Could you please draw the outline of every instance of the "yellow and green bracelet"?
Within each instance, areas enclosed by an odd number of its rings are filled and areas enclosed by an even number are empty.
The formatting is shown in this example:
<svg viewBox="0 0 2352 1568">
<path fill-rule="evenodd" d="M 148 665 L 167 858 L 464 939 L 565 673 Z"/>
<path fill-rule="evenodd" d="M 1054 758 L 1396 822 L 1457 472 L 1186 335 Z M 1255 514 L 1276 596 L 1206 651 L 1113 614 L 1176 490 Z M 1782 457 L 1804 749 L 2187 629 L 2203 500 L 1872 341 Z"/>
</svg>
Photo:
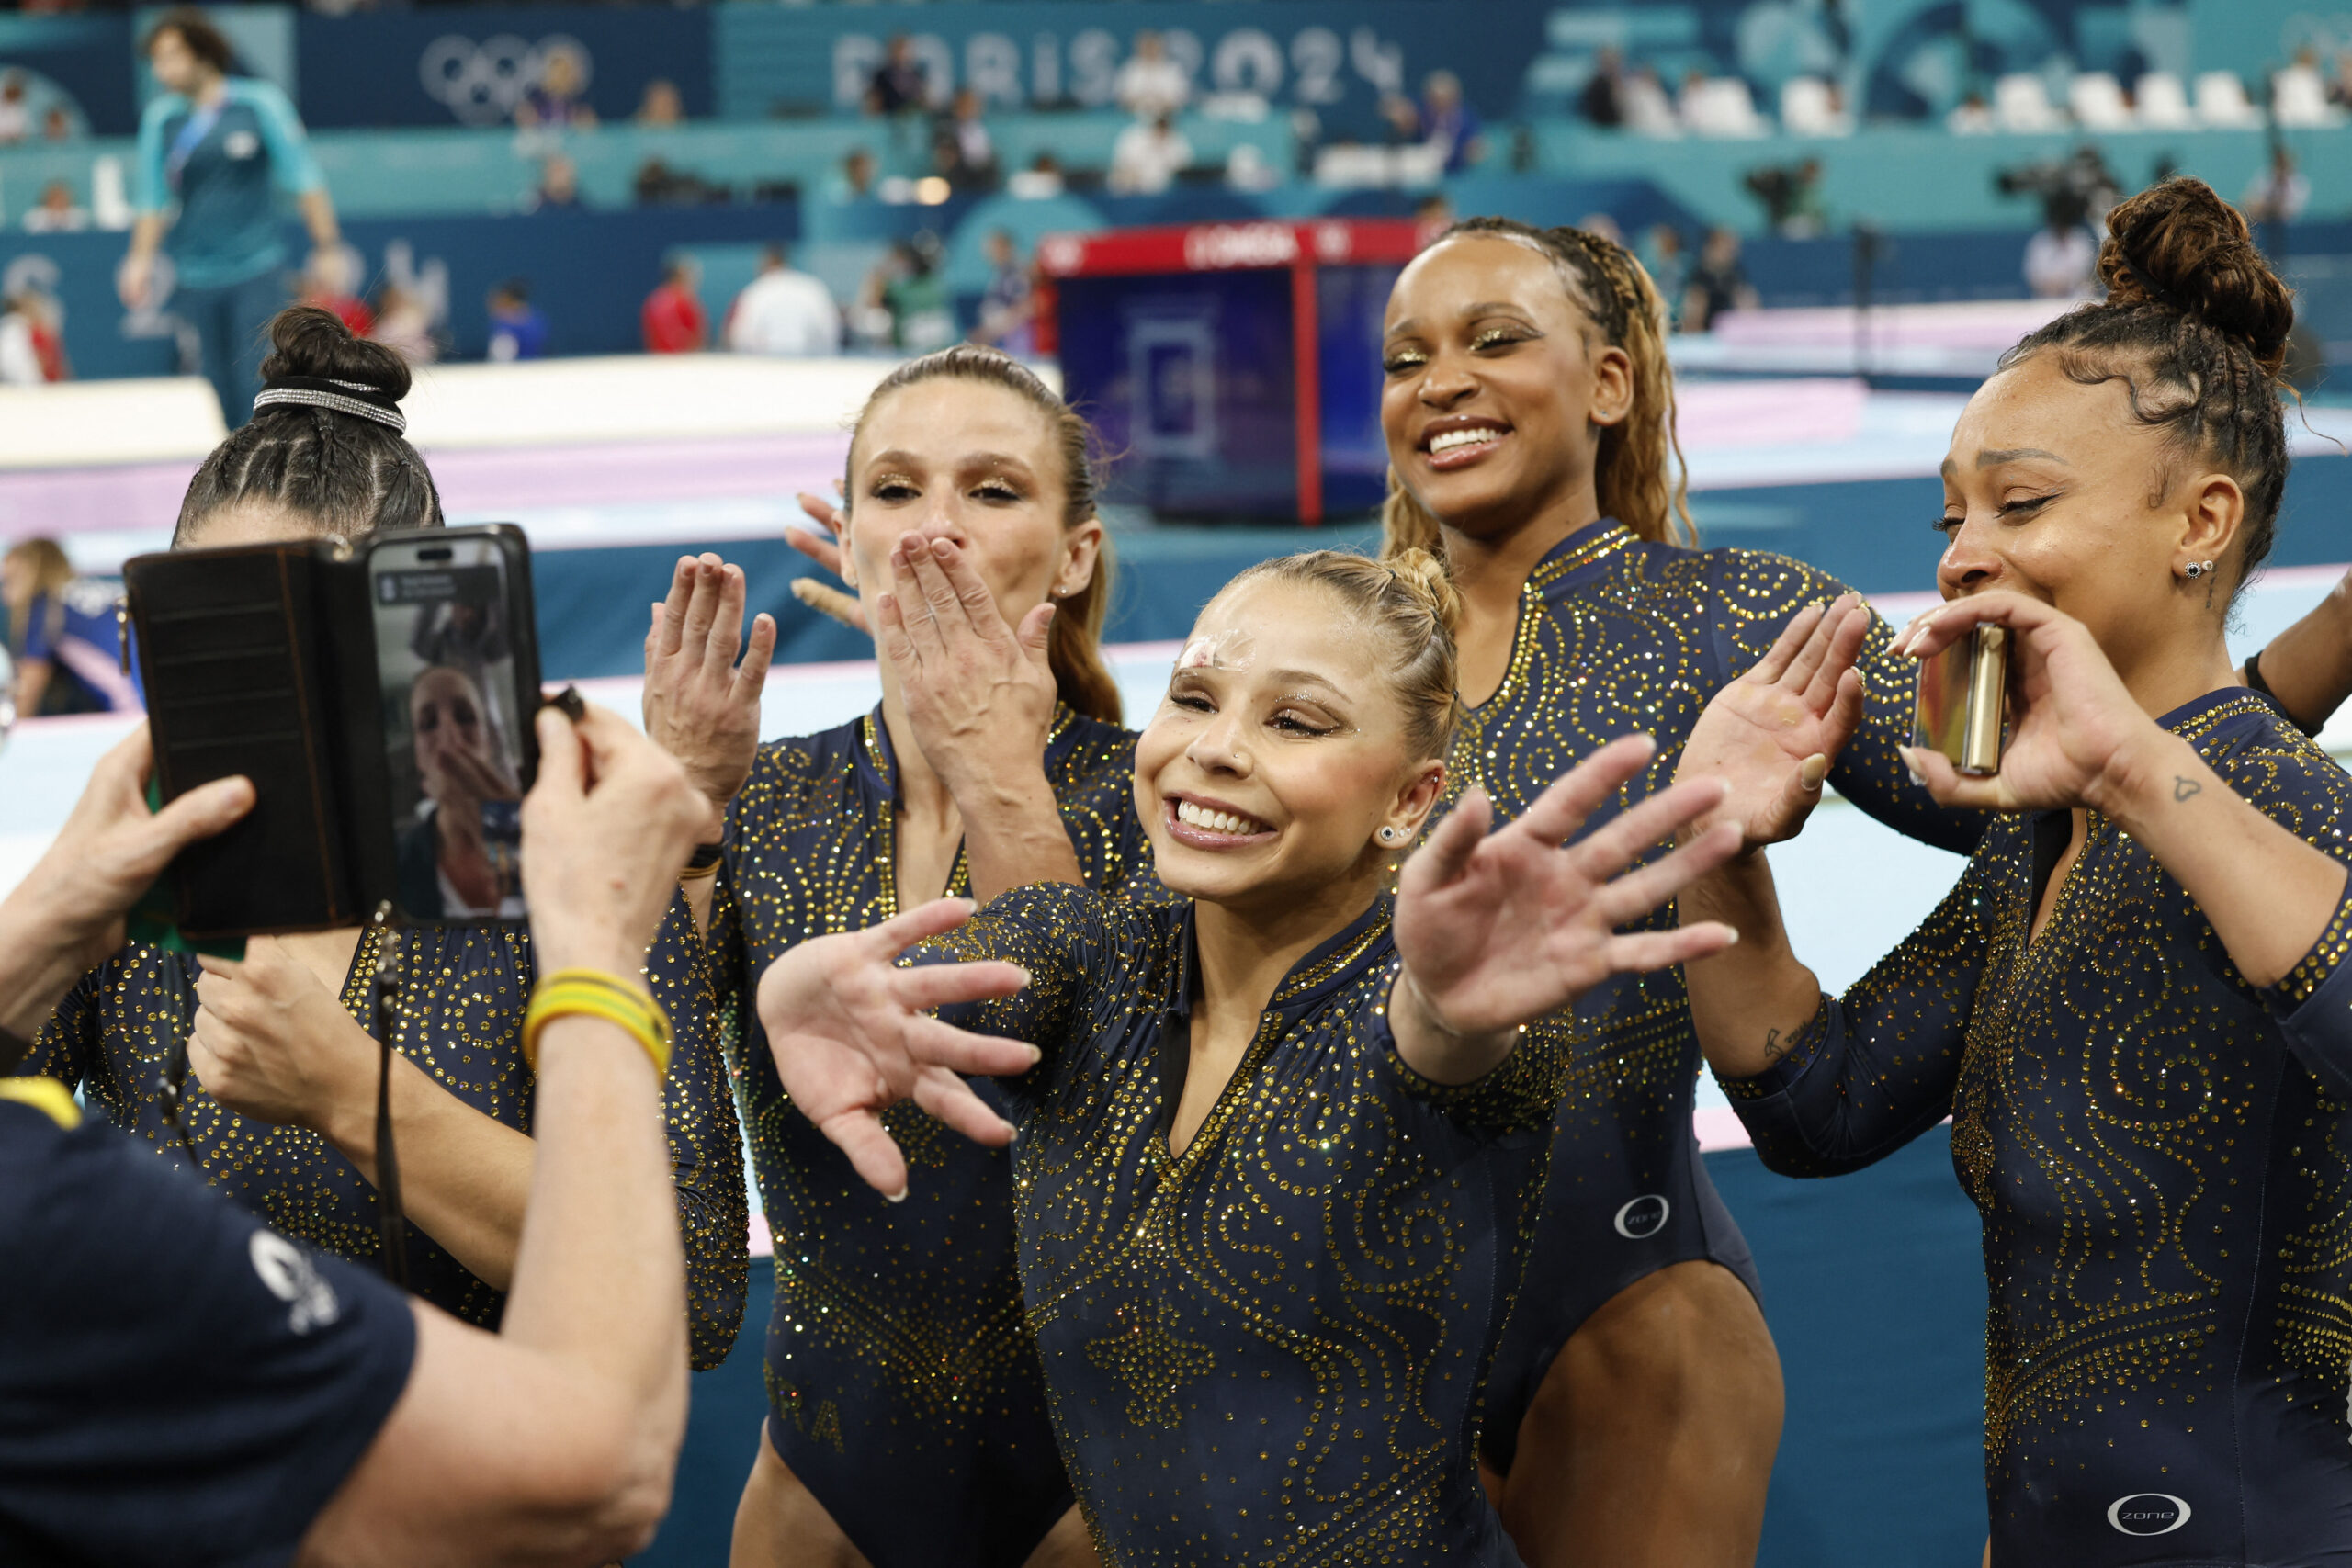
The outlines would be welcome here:
<svg viewBox="0 0 2352 1568">
<path fill-rule="evenodd" d="M 672 1052 L 672 1034 L 667 1015 L 640 984 L 603 971 L 584 968 L 566 968 L 540 978 L 522 1026 L 522 1051 L 526 1063 L 536 1074 L 538 1037 L 545 1026 L 557 1017 L 584 1015 L 604 1019 L 629 1033 L 645 1050 L 660 1076 L 665 1077 Z"/>
</svg>

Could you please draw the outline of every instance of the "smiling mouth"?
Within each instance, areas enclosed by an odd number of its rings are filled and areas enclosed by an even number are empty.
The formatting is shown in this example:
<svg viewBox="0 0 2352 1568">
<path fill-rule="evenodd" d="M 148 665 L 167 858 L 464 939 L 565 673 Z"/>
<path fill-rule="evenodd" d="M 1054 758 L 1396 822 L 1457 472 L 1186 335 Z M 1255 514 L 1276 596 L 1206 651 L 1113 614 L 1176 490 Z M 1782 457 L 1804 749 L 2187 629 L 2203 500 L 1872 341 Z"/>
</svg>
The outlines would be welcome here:
<svg viewBox="0 0 2352 1568">
<path fill-rule="evenodd" d="M 1273 829 L 1263 822 L 1238 813 L 1205 806 L 1189 799 L 1172 796 L 1164 803 L 1170 833 L 1181 842 L 1197 848 L 1225 848 L 1260 841 L 1272 837 Z"/>
<path fill-rule="evenodd" d="M 1478 426 L 1444 430 L 1430 436 L 1423 443 L 1431 467 L 1442 469 L 1459 468 L 1476 461 L 1490 453 L 1510 432 L 1501 426 Z"/>
</svg>

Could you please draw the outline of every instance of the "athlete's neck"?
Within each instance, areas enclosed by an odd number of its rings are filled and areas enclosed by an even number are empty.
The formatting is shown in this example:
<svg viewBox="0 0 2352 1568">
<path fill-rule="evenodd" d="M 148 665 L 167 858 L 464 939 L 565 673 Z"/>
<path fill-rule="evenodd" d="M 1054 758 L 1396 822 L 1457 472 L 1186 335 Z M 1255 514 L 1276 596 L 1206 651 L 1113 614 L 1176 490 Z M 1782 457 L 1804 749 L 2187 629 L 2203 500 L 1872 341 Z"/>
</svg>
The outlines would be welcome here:
<svg viewBox="0 0 2352 1568">
<path fill-rule="evenodd" d="M 1448 568 L 1473 616 L 1485 613 L 1513 614 L 1521 589 L 1538 564 L 1564 540 L 1600 521 L 1597 496 L 1587 487 L 1562 503 L 1546 506 L 1517 526 L 1475 534 L 1450 525 L 1442 525 L 1443 547 Z"/>
<path fill-rule="evenodd" d="M 198 107 L 217 108 L 226 97 L 226 76 L 219 73 L 208 73 L 199 77 L 189 95 L 190 101 Z"/>
<path fill-rule="evenodd" d="M 1247 904 L 1195 902 L 1193 917 L 1200 993 L 1212 1012 L 1237 1007 L 1250 1013 L 1262 1012 L 1283 978 L 1305 958 L 1363 915 L 1379 891 L 1387 857 L 1365 857 L 1365 873 L 1336 878 L 1316 888 Z"/>
</svg>

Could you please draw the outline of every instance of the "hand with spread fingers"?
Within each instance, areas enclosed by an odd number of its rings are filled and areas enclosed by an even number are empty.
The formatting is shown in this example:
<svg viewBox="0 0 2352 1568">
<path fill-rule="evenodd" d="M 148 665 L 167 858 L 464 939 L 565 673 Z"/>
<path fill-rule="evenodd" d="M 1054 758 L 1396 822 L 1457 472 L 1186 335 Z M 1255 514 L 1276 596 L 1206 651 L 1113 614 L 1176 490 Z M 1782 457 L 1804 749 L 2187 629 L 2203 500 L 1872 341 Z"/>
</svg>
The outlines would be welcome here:
<svg viewBox="0 0 2352 1568">
<path fill-rule="evenodd" d="M 2157 763 L 2150 760 L 2170 739 L 2134 699 L 2086 627 L 2047 604 L 2012 592 L 1990 592 L 1947 603 L 1919 615 L 1896 640 L 1895 650 L 1924 661 L 1984 623 L 2009 628 L 2007 735 L 1996 774 L 1963 776 L 1940 752 L 1907 747 L 1903 755 L 1940 804 L 2008 811 L 2086 807 L 2112 813 Z"/>
<path fill-rule="evenodd" d="M 1657 749 L 1650 737 L 1621 737 L 1558 780 L 1517 820 L 1490 834 L 1492 808 L 1482 791 L 1467 793 L 1400 873 L 1393 930 L 1403 966 L 1393 992 L 1391 1016 L 1399 1053 L 1414 1070 L 1437 1082 L 1458 1083 L 1481 1076 L 1509 1055 L 1518 1027 L 1560 1009 L 1611 974 L 1667 967 L 1717 951 L 1737 939 L 1729 927 L 1713 923 L 1621 934 L 1617 928 L 1645 916 L 1736 852 L 1741 840 L 1735 826 L 1721 822 L 1660 860 L 1629 871 L 1641 857 L 1719 805 L 1724 786 L 1711 780 L 1675 784 L 1574 842 L 1567 841 L 1600 807 L 1648 764 Z"/>
<path fill-rule="evenodd" d="M 1742 828 L 1744 852 L 1794 838 L 1821 797 L 1821 784 L 1864 716 L 1864 692 L 1855 663 L 1872 620 L 1858 595 L 1848 594 L 1826 606 L 1809 606 L 1792 619 L 1761 660 L 1711 698 L 1685 744 L 1677 766 L 1677 780 L 1717 779 L 1726 786 L 1724 805 L 1692 824 L 1692 831 L 1728 820 Z"/>
<path fill-rule="evenodd" d="M 972 911 L 967 901 L 940 898 L 868 930 L 810 939 L 787 951 L 759 980 L 756 1002 L 782 1086 L 804 1116 L 846 1154 L 862 1178 L 894 1202 L 906 1195 L 908 1177 L 903 1156 L 878 1117 L 881 1110 L 906 1100 L 976 1142 L 1000 1146 L 1011 1141 L 1013 1130 L 981 1101 L 959 1074 L 1011 1075 L 1026 1071 L 1040 1059 L 1037 1048 L 1019 1041 L 969 1033 L 928 1015 L 937 1006 L 1012 995 L 1029 979 L 1018 965 L 999 962 L 899 967 L 895 961 L 905 949 L 959 926 Z"/>
<path fill-rule="evenodd" d="M 1056 710 L 1057 684 L 1046 653 L 1048 631 L 1057 608 L 1049 602 L 1034 607 L 1016 630 L 1007 626 L 988 586 L 954 542 L 909 532 L 890 553 L 891 591 L 877 600 L 878 641 L 896 671 L 910 724 L 923 756 L 961 802 L 987 783 L 1037 774 Z"/>
<path fill-rule="evenodd" d="M 197 1079 L 216 1101 L 241 1114 L 269 1124 L 310 1126 L 334 1139 L 336 1119 L 357 1107 L 372 1111 L 378 1066 L 378 1046 L 365 1030 L 300 960 L 269 936 L 250 938 L 242 962 L 205 956 L 196 989 L 199 1005 L 189 1041 L 189 1065 Z"/>
<path fill-rule="evenodd" d="M 778 635 L 775 620 L 763 613 L 753 619 L 747 649 L 742 630 L 747 588 L 742 570 L 707 554 L 679 559 L 667 599 L 652 606 L 652 623 L 647 638 L 643 716 L 647 734 L 684 765 L 695 786 L 723 813 L 748 777 L 758 749 L 762 695 Z"/>
<path fill-rule="evenodd" d="M 810 492 L 799 492 L 796 499 L 808 517 L 819 526 L 815 530 L 796 528 L 786 531 L 786 543 L 839 579 L 846 581 L 841 541 L 845 532 L 844 519 L 836 502 Z M 791 592 L 800 602 L 856 630 L 869 634 L 873 631 L 863 603 L 855 595 L 812 578 L 803 577 L 791 583 Z"/>
</svg>

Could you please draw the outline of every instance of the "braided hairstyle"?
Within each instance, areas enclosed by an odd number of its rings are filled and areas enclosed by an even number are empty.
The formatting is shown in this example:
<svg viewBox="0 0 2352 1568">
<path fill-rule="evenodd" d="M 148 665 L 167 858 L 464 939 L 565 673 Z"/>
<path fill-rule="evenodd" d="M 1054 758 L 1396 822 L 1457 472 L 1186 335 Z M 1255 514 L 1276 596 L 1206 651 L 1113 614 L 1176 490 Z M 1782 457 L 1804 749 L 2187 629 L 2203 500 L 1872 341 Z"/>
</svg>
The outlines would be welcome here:
<svg viewBox="0 0 2352 1568">
<path fill-rule="evenodd" d="M 2145 190 L 2112 209 L 2097 265 L 2107 299 L 2075 308 L 2020 340 L 2000 357 L 2002 370 L 2045 352 L 2055 354 L 2064 374 L 2080 385 L 2123 382 L 2135 421 L 2163 432 L 2167 459 L 2156 494 L 2168 491 L 2179 464 L 2211 464 L 2238 481 L 2245 501 L 2236 587 L 2241 589 L 2271 551 L 2289 463 L 2281 394 L 2287 344 L 2294 315 L 2292 295 L 2257 249 L 2245 218 L 2200 180 L 2177 176 Z"/>
<path fill-rule="evenodd" d="M 275 404 L 255 410 L 250 421 L 213 450 L 199 468 L 183 500 L 173 541 L 175 547 L 195 543 L 205 519 L 227 505 L 252 502 L 278 507 L 303 519 L 321 536 L 357 539 L 377 530 L 440 526 L 444 520 L 435 485 L 422 457 L 401 434 L 372 419 L 316 406 Z M 413 385 L 409 366 L 390 347 L 354 336 L 338 317 L 314 306 L 296 306 L 280 312 L 268 326 L 273 351 L 261 367 L 265 378 L 312 378 L 362 384 L 397 400 Z"/>
<path fill-rule="evenodd" d="M 1572 227 L 1540 228 L 1507 218 L 1479 217 L 1456 221 L 1434 243 L 1460 236 L 1493 236 L 1529 247 L 1551 261 L 1574 303 L 1588 315 L 1608 345 L 1623 350 L 1630 362 L 1634 398 L 1625 419 L 1601 430 L 1594 468 L 1600 511 L 1645 540 L 1692 546 L 1697 538 L 1687 503 L 1687 475 L 1676 434 L 1673 378 L 1667 355 L 1667 310 L 1653 280 L 1633 253 L 1609 239 Z M 1411 548 L 1442 551 L 1440 525 L 1401 483 L 1392 468 L 1384 513 L 1384 556 Z"/>
</svg>

